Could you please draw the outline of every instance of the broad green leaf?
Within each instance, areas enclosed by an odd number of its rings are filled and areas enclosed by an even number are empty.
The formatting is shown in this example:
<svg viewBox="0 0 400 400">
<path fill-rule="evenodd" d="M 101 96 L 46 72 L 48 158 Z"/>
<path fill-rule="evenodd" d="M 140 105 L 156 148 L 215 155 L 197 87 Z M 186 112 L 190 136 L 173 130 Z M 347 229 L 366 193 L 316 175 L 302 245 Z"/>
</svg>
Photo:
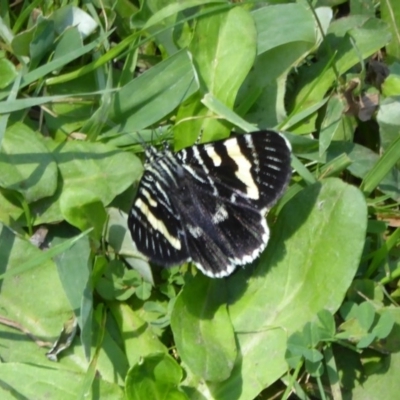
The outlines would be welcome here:
<svg viewBox="0 0 400 400">
<path fill-rule="evenodd" d="M 53 247 L 45 252 L 38 253 L 36 257 L 26 260 L 24 263 L 20 264 L 11 270 L 9 270 L 0 274 L 0 279 L 24 273 L 33 268 L 40 266 L 52 258 L 63 252 L 67 250 L 77 241 L 88 234 L 91 230 L 88 230 L 54 247 Z M 8 258 L 8 253 L 10 250 L 6 244 L 0 248 L 0 252 L 4 252 Z M 1 225 L 2 229 L 5 228 Z"/>
<path fill-rule="evenodd" d="M 14 191 L 2 190 L 0 188 L 0 222 L 14 229 L 17 229 L 14 224 L 14 221 L 18 219 L 22 216 L 23 212 L 22 205 L 17 203 L 15 196 L 12 195 Z"/>
<path fill-rule="evenodd" d="M 286 79 L 292 67 L 300 63 L 316 45 L 319 29 L 316 24 L 313 14 L 309 9 L 300 4 L 280 4 L 267 7 L 258 8 L 252 12 L 256 25 L 258 36 L 257 44 L 258 56 L 254 65 L 241 88 L 237 102 L 240 112 L 246 110 L 246 119 L 262 127 L 272 127 L 277 125 L 285 119 L 286 115 L 284 100 L 286 89 Z M 327 29 L 331 16 L 322 19 L 323 30 Z M 326 9 L 317 9 L 323 15 Z M 274 23 L 279 20 L 279 24 Z"/>
<path fill-rule="evenodd" d="M 356 303 L 352 301 L 345 301 L 342 305 L 340 309 L 340 314 L 342 318 L 346 321 L 353 318 L 353 319 L 356 317 L 359 305 Z"/>
<path fill-rule="evenodd" d="M 54 22 L 46 19 L 38 19 L 39 22 L 35 28 L 32 39 L 29 44 L 29 49 L 30 63 L 32 66 L 32 68 L 37 66 L 46 55 L 49 54 L 52 49 L 55 38 L 54 27 Z"/>
<path fill-rule="evenodd" d="M 5 136 L 3 140 L 0 155 L 0 168 L 2 172 L 0 176 L 0 185 L 4 188 L 15 190 L 22 194 L 28 203 L 53 195 L 56 189 L 57 183 L 57 167 L 52 156 L 39 136 L 25 125 L 21 123 L 17 123 L 7 129 Z"/>
<path fill-rule="evenodd" d="M 33 26 L 28 29 L 19 33 L 12 38 L 11 44 L 13 53 L 17 56 L 21 56 L 28 57 L 29 53 L 29 46 L 33 38 L 34 32 L 37 26 Z"/>
<path fill-rule="evenodd" d="M 41 399 L 47 398 L 69 400 L 76 400 L 79 393 L 79 390 L 84 378 L 84 374 L 69 370 L 56 368 L 53 362 L 53 368 L 38 368 L 38 366 L 15 362 L 0 364 L 0 374 L 2 378 L 2 385 L 0 389 L 0 397 L 4 400 L 13 400 L 17 398 L 24 399 Z M 101 379 L 97 378 L 94 387 L 93 392 L 100 398 L 104 399 L 123 400 L 124 398 L 122 390 L 118 385 L 107 382 Z"/>
<path fill-rule="evenodd" d="M 357 346 L 358 349 L 361 349 L 369 347 L 374 341 L 376 338 L 376 336 L 372 333 L 367 333 L 363 335 L 359 338 L 359 339 L 356 346 Z"/>
<path fill-rule="evenodd" d="M 56 59 L 61 57 L 72 52 L 77 49 L 82 48 L 83 44 L 81 35 L 79 33 L 78 27 L 74 26 L 66 30 L 58 40 L 56 46 L 53 59 Z M 81 90 L 82 92 L 87 90 Z"/>
<path fill-rule="evenodd" d="M 382 93 L 387 97 L 389 97 L 400 96 L 400 76 L 398 75 L 390 74 L 387 78 L 382 85 Z"/>
<path fill-rule="evenodd" d="M 12 83 L 16 77 L 17 75 L 16 69 L 14 65 L 8 60 L 4 58 L 0 58 L 0 89 L 2 89 L 6 87 Z"/>
<path fill-rule="evenodd" d="M 104 206 L 101 201 L 93 192 L 81 187 L 82 188 L 74 188 L 63 190 L 60 197 L 60 210 L 65 220 L 82 231 L 92 228 L 91 236 L 95 239 L 100 240 L 106 220 L 107 216 Z"/>
<path fill-rule="evenodd" d="M 230 304 L 229 311 L 238 340 L 241 356 L 237 360 L 231 376 L 228 380 L 212 387 L 214 397 L 220 399 L 230 399 L 241 386 L 241 399 L 252 399 L 264 388 L 270 385 L 286 371 L 284 356 L 287 335 L 302 328 L 306 322 L 314 320 L 318 311 L 325 309 L 333 313 L 338 309 L 355 274 L 361 257 L 366 229 L 367 211 L 364 197 L 358 189 L 337 179 L 331 178 L 321 183 L 311 185 L 299 193 L 287 203 L 280 213 L 277 224 L 272 228 L 272 236 L 265 252 L 257 264 L 257 268 L 252 273 L 249 267 L 228 279 L 228 289 L 230 293 Z M 335 246 L 331 245 L 334 236 Z"/>
<path fill-rule="evenodd" d="M 230 376 L 236 358 L 237 352 L 234 334 L 226 307 L 226 289 L 224 281 L 211 279 L 199 273 L 194 279 L 186 284 L 177 299 L 171 317 L 171 325 L 179 355 L 194 373 L 205 380 L 215 382 L 223 381 Z"/>
<path fill-rule="evenodd" d="M 126 85 L 116 94 L 113 103 L 110 118 L 115 122 L 119 124 L 119 130 L 125 132 L 139 130 L 150 126 L 164 117 L 172 111 L 183 101 L 197 90 L 198 88 L 192 63 L 189 54 L 186 50 L 182 50 L 160 63 L 150 69 L 143 74 Z"/>
<path fill-rule="evenodd" d="M 287 44 L 294 41 L 299 42 L 307 42 L 315 45 L 316 37 L 315 23 L 312 12 L 301 4 L 278 4 L 267 7 L 258 8 L 251 13 L 254 18 L 258 34 L 257 43 L 257 53 L 261 54 L 279 46 Z M 291 27 L 291 29 L 282 29 L 282 26 Z M 279 19 L 279 25 L 275 23 Z"/>
<path fill-rule="evenodd" d="M 143 28 L 144 29 L 148 29 L 148 28 L 161 22 L 165 19 L 169 17 L 173 16 L 181 11 L 194 7 L 204 5 L 208 3 L 214 4 L 219 3 L 226 4 L 225 0 L 187 0 L 179 2 L 173 2 L 167 5 L 163 8 L 153 14 L 147 21 Z"/>
<path fill-rule="evenodd" d="M 287 341 L 287 347 L 285 353 L 285 360 L 289 366 L 291 368 L 295 369 L 302 360 L 305 349 L 307 349 L 308 344 L 303 334 L 297 331 L 290 336 Z"/>
<path fill-rule="evenodd" d="M 112 95 L 106 87 L 99 88 L 99 85 L 93 72 L 82 77 L 75 79 L 67 84 L 54 85 L 49 87 L 47 92 L 54 100 L 49 99 L 49 101 L 46 105 L 49 111 L 45 113 L 45 120 L 51 136 L 56 142 L 64 142 L 68 136 L 72 137 L 77 132 L 89 133 L 84 128 L 86 121 L 94 115 L 94 108 L 98 107 L 97 102 L 98 95 L 107 96 Z M 78 33 L 72 29 L 68 29 L 58 43 L 56 50 L 56 54 L 59 46 L 61 46 L 60 52 L 69 51 L 65 47 L 73 45 L 80 37 Z M 81 97 L 83 93 L 96 93 L 96 95 L 91 97 L 87 97 L 82 101 L 74 101 L 75 96 Z M 73 100 L 63 99 L 63 96 L 67 92 Z M 95 141 L 89 140 L 86 135 L 86 141 Z M 79 49 L 79 44 L 74 46 Z"/>
<path fill-rule="evenodd" d="M 400 353 L 399 352 L 383 358 L 373 373 L 366 376 L 364 374 L 362 382 L 357 379 L 353 379 L 351 383 L 355 386 L 345 388 L 351 389 L 351 396 L 352 400 L 364 400 L 368 398 L 373 399 L 393 399 L 397 398 L 399 391 L 399 386 L 398 373 L 400 366 Z M 354 377 L 354 372 L 344 367 L 344 375 L 349 374 Z"/>
<path fill-rule="evenodd" d="M 56 32 L 60 35 L 65 30 L 70 27 L 76 27 L 83 39 L 89 36 L 96 29 L 98 25 L 96 21 L 87 13 L 80 8 L 74 6 L 68 5 L 70 6 L 65 6 L 58 9 L 52 14 L 50 18 L 55 24 L 55 28 Z"/>
<path fill-rule="evenodd" d="M 307 342 L 308 347 L 316 347 L 320 341 L 320 337 L 318 327 L 315 321 L 311 322 L 307 322 L 303 328 L 303 335 L 305 338 Z"/>
<path fill-rule="evenodd" d="M 140 256 L 133 241 L 127 225 L 127 215 L 123 212 L 114 208 L 108 208 L 108 218 L 109 216 L 105 237 L 107 241 L 117 253 L 124 257 L 125 261 L 134 269 L 139 272 L 142 277 L 149 283 L 154 284 L 153 274 L 150 266 L 148 262 Z"/>
<path fill-rule="evenodd" d="M 321 340 L 329 340 L 333 338 L 335 334 L 336 329 L 335 322 L 333 315 L 327 310 L 321 310 L 317 315 L 318 319 L 318 323 L 319 333 Z"/>
<path fill-rule="evenodd" d="M 138 311 L 134 310 L 126 304 L 113 302 L 109 305 L 114 318 L 116 321 L 124 343 L 124 348 L 130 367 L 139 362 L 141 358 L 157 352 L 167 353 L 167 349 L 161 341 L 156 336 L 152 331 L 148 323 L 140 317 Z"/>
<path fill-rule="evenodd" d="M 128 400 L 142 400 L 146 399 L 159 400 L 188 400 L 186 394 L 178 389 L 178 385 L 182 378 L 182 370 L 178 363 L 169 355 L 164 353 L 160 353 L 147 356 L 143 361 L 133 366 L 128 373 L 126 380 L 125 391 Z"/>
<path fill-rule="evenodd" d="M 13 275 L 6 275 L 1 283 L 0 307 L 8 318 L 19 323 L 35 335 L 49 338 L 57 336 L 65 321 L 71 317 L 72 309 L 63 290 L 54 263 L 48 258 L 32 269 Z M 16 236 L 5 227 L 1 227 L 0 236 L 0 273 L 11 272 L 22 265 L 40 258 L 44 253 L 29 242 Z"/>
<path fill-rule="evenodd" d="M 145 301 L 146 300 L 150 297 L 152 288 L 151 284 L 145 281 L 140 285 L 138 286 L 135 292 L 137 297 L 141 300 Z"/>
<path fill-rule="evenodd" d="M 62 254 L 55 257 L 55 261 L 60 279 L 64 289 L 75 315 L 78 320 L 81 333 L 81 340 L 88 360 L 90 357 L 91 337 L 92 323 L 92 309 L 93 305 L 89 266 L 90 254 L 90 244 L 88 236 L 84 236 Z M 53 247 L 67 240 L 60 237 L 55 237 L 52 242 Z"/>
<path fill-rule="evenodd" d="M 381 102 L 377 116 L 377 121 L 378 121 L 380 130 L 379 131 L 381 141 L 381 145 L 384 151 L 399 137 L 400 125 L 400 116 L 398 111 L 400 106 L 400 96 L 395 97 L 389 97 L 385 99 Z"/>
<path fill-rule="evenodd" d="M 400 344 L 399 340 L 400 334 L 400 311 L 398 307 L 390 308 L 383 309 L 381 315 L 382 323 L 380 320 L 376 327 L 376 334 L 379 339 L 384 338 L 384 350 L 385 350 L 391 353 L 398 353 L 400 349 Z M 391 324 L 392 328 L 389 334 L 386 337 L 387 329 Z M 390 314 L 390 317 L 384 315 L 386 314 Z M 392 326 L 393 321 L 394 323 Z"/>
<path fill-rule="evenodd" d="M 54 263 L 49 259 L 49 255 L 46 262 L 44 258 L 35 269 L 15 274 L 8 274 L 1 283 L 0 306 L 9 322 L 17 325 L 12 329 L 4 325 L 0 325 L 0 356 L 3 361 L 1 379 L 20 393 L 26 393 L 27 398 L 37 398 L 39 389 L 36 385 L 41 383 L 45 386 L 51 382 L 54 387 L 54 398 L 70 398 L 59 395 L 65 390 L 62 383 L 65 379 L 69 384 L 68 393 L 76 393 L 79 387 L 79 376 L 83 377 L 87 364 L 85 360 L 81 346 L 75 341 L 73 345 L 61 359 L 59 363 L 55 363 L 48 360 L 45 354 L 59 334 L 63 325 L 72 316 L 72 309 L 63 289 Z M 28 242 L 15 237 L 11 232 L 4 228 L 0 232 L 0 271 L 12 272 L 27 263 L 39 261 L 45 253 Z M 110 354 L 118 354 L 115 347 L 109 345 L 110 340 L 104 343 L 104 348 L 108 350 L 103 352 L 97 368 L 103 379 L 113 382 L 118 379 L 116 373 L 120 372 L 120 361 L 113 359 L 114 365 L 110 365 Z M 49 372 L 54 371 L 51 379 L 41 377 L 40 370 Z M 29 363 L 29 376 L 24 377 L 24 363 Z M 33 342 L 28 333 L 34 336 L 41 344 Z M 17 372 L 14 372 L 14 365 L 18 365 Z M 71 375 L 77 376 L 77 380 L 72 379 Z M 25 380 L 21 387 L 21 379 Z"/>
<path fill-rule="evenodd" d="M 357 312 L 355 316 L 365 331 L 369 331 L 374 321 L 375 315 L 375 310 L 371 303 L 367 301 L 361 303 L 357 309 Z"/>
<path fill-rule="evenodd" d="M 324 371 L 324 366 L 322 362 L 318 361 L 312 361 L 307 358 L 305 362 L 305 366 L 306 370 L 310 375 L 314 377 L 318 377 L 322 375 Z M 312 353 L 316 353 L 320 354 L 320 353 L 313 349 Z M 322 354 L 321 357 L 322 359 Z"/>
<path fill-rule="evenodd" d="M 104 206 L 108 205 L 116 196 L 128 188 L 142 173 L 142 165 L 138 158 L 132 154 L 101 143 L 94 143 L 78 141 L 69 141 L 59 145 L 49 139 L 46 143 L 51 150 L 54 158 L 57 163 L 63 182 L 62 190 L 78 191 L 82 188 L 92 192 L 92 194 L 100 199 Z M 41 200 L 33 205 L 33 211 L 37 216 L 36 222 L 49 222 L 63 220 L 60 208 L 61 187 L 55 196 Z"/>
<path fill-rule="evenodd" d="M 190 48 L 193 55 L 193 61 L 199 76 L 202 93 L 209 92 L 228 107 L 232 109 L 238 91 L 253 64 L 256 54 L 256 32 L 253 18 L 245 8 L 236 7 L 229 10 L 204 16 L 197 22 Z M 198 93 L 181 106 L 177 118 L 179 122 L 175 131 L 176 147 L 181 148 L 191 144 L 204 132 L 202 140 L 207 141 L 214 139 L 226 137 L 229 132 L 229 128 L 226 124 L 212 118 L 212 114 L 201 103 L 202 94 Z M 203 45 L 207 37 L 207 46 Z"/>
<path fill-rule="evenodd" d="M 372 333 L 379 339 L 384 339 L 388 337 L 391 332 L 393 328 L 395 322 L 394 318 L 390 312 L 384 309 L 379 317 L 378 323 L 374 326 Z"/>
</svg>

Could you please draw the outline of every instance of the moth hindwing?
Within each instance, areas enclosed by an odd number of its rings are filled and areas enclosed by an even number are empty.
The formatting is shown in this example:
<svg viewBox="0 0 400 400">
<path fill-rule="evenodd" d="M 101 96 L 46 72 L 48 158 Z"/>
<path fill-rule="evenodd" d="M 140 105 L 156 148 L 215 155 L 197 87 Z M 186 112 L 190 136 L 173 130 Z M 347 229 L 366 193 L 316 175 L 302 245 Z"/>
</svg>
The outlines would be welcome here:
<svg viewBox="0 0 400 400">
<path fill-rule="evenodd" d="M 211 277 L 223 277 L 229 275 L 236 267 L 253 261 L 265 248 L 269 238 L 269 231 L 264 214 L 282 195 L 290 179 L 291 174 L 290 159 L 290 145 L 279 133 L 267 130 L 245 134 L 207 144 L 195 145 L 174 153 L 167 148 L 160 151 L 151 146 L 146 149 L 146 159 L 144 173 L 139 185 L 136 198 L 129 214 L 128 225 L 137 249 L 153 263 L 166 267 L 192 261 L 205 274 Z"/>
</svg>

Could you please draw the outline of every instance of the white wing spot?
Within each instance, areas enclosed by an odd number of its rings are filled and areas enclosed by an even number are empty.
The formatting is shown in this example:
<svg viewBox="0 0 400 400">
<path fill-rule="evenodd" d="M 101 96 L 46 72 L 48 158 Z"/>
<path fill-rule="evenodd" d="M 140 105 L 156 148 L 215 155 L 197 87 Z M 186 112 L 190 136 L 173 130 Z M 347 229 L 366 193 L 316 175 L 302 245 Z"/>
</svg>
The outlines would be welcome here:
<svg viewBox="0 0 400 400">
<path fill-rule="evenodd" d="M 215 224 L 217 224 L 227 219 L 228 217 L 228 213 L 226 209 L 223 205 L 220 205 L 217 210 L 215 214 L 212 217 L 212 222 Z"/>
<path fill-rule="evenodd" d="M 160 232 L 173 247 L 179 250 L 181 249 L 181 243 L 179 239 L 174 237 L 169 233 L 167 228 L 162 220 L 156 218 L 152 212 L 151 212 L 146 203 L 144 203 L 140 198 L 136 201 L 135 205 L 146 217 L 149 223 L 155 230 Z M 146 248 L 148 248 L 147 235 L 146 237 Z"/>
<path fill-rule="evenodd" d="M 209 171 L 205 164 L 204 163 L 199 153 L 197 146 L 193 146 L 193 155 L 198 161 L 200 165 L 204 171 L 207 178 L 209 184 L 213 189 L 213 194 L 214 196 L 218 196 L 219 194 L 217 189 L 212 178 L 209 175 Z"/>
<path fill-rule="evenodd" d="M 216 166 L 220 166 L 222 162 L 222 160 L 220 156 L 215 152 L 215 149 L 213 145 L 212 145 L 205 147 L 205 149 L 208 155 L 211 159 L 215 167 Z"/>
<path fill-rule="evenodd" d="M 231 139 L 227 140 L 224 144 L 227 150 L 228 155 L 234 160 L 238 167 L 238 169 L 235 173 L 238 179 L 246 185 L 247 189 L 246 193 L 250 199 L 259 199 L 259 191 L 257 186 L 253 179 L 251 172 L 251 168 L 252 166 L 250 162 L 241 151 L 236 138 Z"/>
<path fill-rule="evenodd" d="M 201 228 L 197 226 L 189 225 L 187 227 L 191 235 L 195 238 L 197 238 L 201 236 L 203 232 Z"/>
<path fill-rule="evenodd" d="M 148 200 L 149 204 L 153 207 L 157 207 L 157 203 L 158 204 L 156 200 L 154 200 L 150 193 L 145 189 L 142 189 L 141 194 Z"/>
</svg>

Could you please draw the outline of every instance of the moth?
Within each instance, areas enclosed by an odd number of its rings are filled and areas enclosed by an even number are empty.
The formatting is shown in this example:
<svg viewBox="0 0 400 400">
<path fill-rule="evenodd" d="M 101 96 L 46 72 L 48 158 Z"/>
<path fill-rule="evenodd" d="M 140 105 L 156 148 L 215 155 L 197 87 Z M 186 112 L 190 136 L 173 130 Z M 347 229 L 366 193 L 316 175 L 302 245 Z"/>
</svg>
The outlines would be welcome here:
<svg viewBox="0 0 400 400">
<path fill-rule="evenodd" d="M 264 130 L 240 135 L 206 144 L 194 145 L 174 153 L 167 147 L 159 151 L 154 147 L 150 146 L 145 149 L 146 160 L 144 166 L 144 172 L 138 187 L 137 194 L 128 217 L 128 226 L 137 248 L 151 263 L 166 267 L 177 265 L 191 261 L 207 276 L 219 278 L 230 275 L 236 267 L 252 262 L 265 248 L 270 237 L 265 215 L 282 195 L 287 186 L 291 176 L 291 148 L 289 143 L 279 132 Z"/>
</svg>

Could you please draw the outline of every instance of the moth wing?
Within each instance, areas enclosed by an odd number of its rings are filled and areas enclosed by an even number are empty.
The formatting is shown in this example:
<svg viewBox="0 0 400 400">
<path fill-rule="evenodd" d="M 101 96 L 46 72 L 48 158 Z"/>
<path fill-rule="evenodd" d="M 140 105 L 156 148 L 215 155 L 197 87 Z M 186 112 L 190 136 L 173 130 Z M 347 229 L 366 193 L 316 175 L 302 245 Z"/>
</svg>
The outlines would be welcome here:
<svg viewBox="0 0 400 400">
<path fill-rule="evenodd" d="M 137 196 L 129 214 L 128 223 L 132 238 L 136 245 L 137 249 L 151 261 L 158 265 L 169 266 L 180 264 L 190 259 L 185 239 L 185 229 L 183 228 L 179 213 L 166 190 L 160 183 L 155 180 L 150 173 L 145 172 L 138 187 Z"/>
<path fill-rule="evenodd" d="M 210 277 L 221 277 L 229 275 L 236 267 L 253 261 L 266 246 L 269 236 L 269 230 L 265 219 L 261 212 L 250 205 L 244 208 L 242 204 L 233 203 L 214 196 L 194 182 L 188 186 L 188 191 L 186 195 L 196 199 L 196 203 L 190 206 L 187 202 L 181 214 L 181 218 L 186 230 L 187 248 L 192 260 L 201 271 Z"/>
<path fill-rule="evenodd" d="M 176 155 L 190 174 L 201 183 L 208 187 L 210 192 L 219 197 L 245 206 L 249 204 L 261 210 L 267 210 L 280 198 L 290 179 L 291 171 L 290 161 L 291 157 L 290 145 L 279 133 L 272 131 L 260 131 L 241 135 L 207 144 L 193 146 L 179 151 Z"/>
</svg>

